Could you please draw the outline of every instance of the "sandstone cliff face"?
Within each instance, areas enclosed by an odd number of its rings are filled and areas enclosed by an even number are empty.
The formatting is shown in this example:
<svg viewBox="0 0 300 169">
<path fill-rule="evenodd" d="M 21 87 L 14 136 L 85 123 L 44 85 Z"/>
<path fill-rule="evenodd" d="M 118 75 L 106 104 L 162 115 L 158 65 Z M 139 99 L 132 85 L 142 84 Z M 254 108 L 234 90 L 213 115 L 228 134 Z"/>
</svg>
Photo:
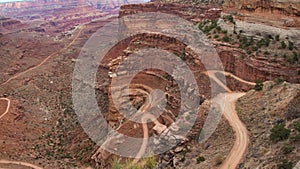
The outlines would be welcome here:
<svg viewBox="0 0 300 169">
<path fill-rule="evenodd" d="M 226 71 L 231 72 L 240 77 L 246 80 L 254 82 L 257 80 L 262 80 L 264 81 L 269 80 L 273 80 L 280 77 L 290 82 L 299 83 L 300 81 L 300 77 L 298 74 L 299 68 L 295 67 L 283 66 L 279 64 L 274 63 L 270 63 L 264 59 L 253 57 L 244 60 L 239 57 L 246 54 L 243 50 L 235 48 L 235 47 L 220 43 L 216 48 L 218 52 L 220 58 Z"/>
<path fill-rule="evenodd" d="M 239 58 L 246 52 L 236 46 L 231 46 L 225 43 L 219 43 L 215 45 L 225 70 L 229 72 L 232 72 L 238 76 L 250 81 L 263 80 L 271 80 L 276 78 L 281 77 L 286 80 L 292 82 L 300 83 L 300 78 L 298 74 L 299 68 L 295 67 L 283 66 L 274 63 L 270 63 L 266 60 L 261 59 L 252 57 L 246 60 Z M 197 7 L 193 8 L 193 5 L 179 4 L 174 3 L 170 4 L 148 3 L 147 4 L 133 5 L 126 5 L 121 7 L 120 13 L 120 17 L 127 15 L 136 13 L 141 12 L 163 12 L 171 14 L 177 15 L 190 21 L 197 23 L 197 21 L 205 19 L 214 19 L 218 18 L 220 11 L 213 10 L 215 13 L 209 15 L 206 13 L 210 11 L 211 6 L 205 6 Z M 194 9 L 193 12 L 187 13 L 184 12 L 187 8 Z"/>
<path fill-rule="evenodd" d="M 215 19 L 219 17 L 220 17 L 221 11 L 220 6 L 216 5 L 194 5 L 188 4 L 170 3 L 166 4 L 152 3 L 147 3 L 143 4 L 134 4 L 121 6 L 119 14 L 120 17 L 132 14 L 143 12 L 160 12 L 179 16 L 192 22 L 197 23 L 203 20 L 204 19 Z"/>
<path fill-rule="evenodd" d="M 199 4 L 203 3 L 214 4 L 223 4 L 224 9 L 233 10 L 242 10 L 254 12 L 269 12 L 280 13 L 286 15 L 296 16 L 300 16 L 300 1 L 298 0 L 152 0 L 153 2 L 166 3 L 178 3 Z"/>
<path fill-rule="evenodd" d="M 255 12 L 271 12 L 294 16 L 300 16 L 300 1 L 298 0 L 226 0 L 223 6 L 226 9 L 230 9 L 243 10 Z"/>
<path fill-rule="evenodd" d="M 181 3 L 196 4 L 204 4 L 202 3 L 209 4 L 220 4 L 220 5 L 224 3 L 224 0 L 152 0 L 152 2 L 170 3 Z"/>
</svg>

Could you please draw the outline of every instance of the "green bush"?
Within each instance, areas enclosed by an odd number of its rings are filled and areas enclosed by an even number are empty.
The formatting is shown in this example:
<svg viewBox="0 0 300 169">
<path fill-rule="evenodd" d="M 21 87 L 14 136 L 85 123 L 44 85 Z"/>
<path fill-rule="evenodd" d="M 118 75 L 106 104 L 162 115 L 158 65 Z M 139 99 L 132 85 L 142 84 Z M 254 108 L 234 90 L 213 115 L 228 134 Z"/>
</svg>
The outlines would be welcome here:
<svg viewBox="0 0 300 169">
<path fill-rule="evenodd" d="M 290 41 L 289 40 L 288 45 L 289 50 L 293 50 L 294 48 L 294 43 Z"/>
<path fill-rule="evenodd" d="M 291 153 L 294 149 L 295 148 L 291 145 L 286 143 L 287 144 L 284 144 L 282 148 L 281 149 L 281 150 L 283 154 L 287 154 Z"/>
<path fill-rule="evenodd" d="M 229 32 L 226 30 L 222 30 L 223 35 L 224 34 L 227 34 Z"/>
<path fill-rule="evenodd" d="M 275 79 L 275 83 L 278 84 L 280 84 L 284 82 L 284 79 L 281 77 L 279 77 Z"/>
<path fill-rule="evenodd" d="M 265 46 L 268 47 L 270 43 L 270 39 L 268 38 L 266 38 L 265 41 Z"/>
<path fill-rule="evenodd" d="M 296 142 L 300 141 L 300 134 L 298 134 L 294 136 L 291 136 L 290 140 L 294 142 Z"/>
<path fill-rule="evenodd" d="M 258 51 L 258 47 L 257 46 L 253 46 L 252 49 L 254 51 Z"/>
<path fill-rule="evenodd" d="M 281 57 L 286 58 L 287 58 L 287 55 L 285 54 Z"/>
<path fill-rule="evenodd" d="M 257 80 L 256 83 L 255 88 L 254 86 L 254 90 L 259 91 L 261 91 L 263 88 L 263 82 L 261 80 Z"/>
<path fill-rule="evenodd" d="M 281 43 L 281 47 L 284 49 L 288 46 L 286 44 L 283 40 Z"/>
<path fill-rule="evenodd" d="M 115 158 L 110 162 L 111 164 L 112 169 L 123 169 L 124 167 L 119 161 L 117 158 Z"/>
<path fill-rule="evenodd" d="M 156 164 L 156 161 L 154 156 L 151 156 L 153 157 L 149 157 L 146 161 L 146 165 L 145 163 L 144 169 L 151 169 L 155 168 Z"/>
<path fill-rule="evenodd" d="M 279 125 L 275 125 L 271 130 L 270 140 L 274 142 L 276 142 L 288 139 L 291 131 L 290 130 L 285 128 L 285 124 L 277 124 Z"/>
<path fill-rule="evenodd" d="M 297 62 L 299 61 L 299 57 L 297 52 L 294 51 L 293 54 L 293 59 L 296 63 Z"/>
<path fill-rule="evenodd" d="M 294 124 L 295 131 L 296 129 L 299 133 L 300 131 L 300 122 L 298 122 Z"/>
<path fill-rule="evenodd" d="M 232 40 L 226 35 L 221 39 L 225 42 L 230 42 Z"/>
<path fill-rule="evenodd" d="M 232 23 L 235 24 L 235 23 L 234 19 L 232 15 L 226 15 L 228 16 L 224 16 L 223 19 L 226 20 L 227 20 Z"/>
<path fill-rule="evenodd" d="M 293 163 L 288 161 L 289 160 L 284 159 L 286 160 L 282 160 L 281 163 L 277 164 L 277 168 L 280 169 L 292 169 L 293 167 Z"/>
<path fill-rule="evenodd" d="M 276 35 L 275 38 L 276 41 L 279 41 L 280 40 L 280 36 L 278 35 Z"/>
<path fill-rule="evenodd" d="M 266 43 L 265 39 L 261 39 L 257 42 L 256 46 L 259 48 L 260 48 L 266 45 Z"/>
<path fill-rule="evenodd" d="M 197 164 L 198 164 L 205 161 L 206 160 L 203 156 L 199 156 L 196 160 L 197 160 Z"/>
<path fill-rule="evenodd" d="M 266 55 L 270 55 L 270 52 L 266 51 L 263 53 Z"/>
</svg>

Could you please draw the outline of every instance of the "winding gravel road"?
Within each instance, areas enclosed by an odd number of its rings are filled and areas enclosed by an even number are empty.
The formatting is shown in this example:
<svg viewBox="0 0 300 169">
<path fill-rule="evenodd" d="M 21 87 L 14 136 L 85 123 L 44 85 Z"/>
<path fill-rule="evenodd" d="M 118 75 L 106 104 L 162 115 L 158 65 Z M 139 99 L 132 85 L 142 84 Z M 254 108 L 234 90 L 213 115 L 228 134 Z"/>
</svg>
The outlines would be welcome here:
<svg viewBox="0 0 300 169">
<path fill-rule="evenodd" d="M 32 67 L 20 73 L 15 75 L 4 82 L 0 85 L 1 86 L 2 86 L 8 83 L 12 80 L 17 78 L 35 69 L 41 66 L 47 62 L 48 60 L 54 56 L 55 56 L 61 53 L 67 49 L 72 45 L 75 43 L 82 31 L 84 27 L 85 26 L 82 26 L 77 34 L 69 44 L 60 50 L 53 53 L 48 56 L 40 63 L 39 64 Z"/>
<path fill-rule="evenodd" d="M 249 142 L 249 135 L 248 131 L 246 127 L 239 118 L 235 109 L 235 105 L 237 100 L 245 94 L 241 92 L 236 93 L 231 91 L 228 87 L 219 80 L 215 74 L 218 73 L 222 73 L 227 76 L 230 76 L 243 83 L 251 85 L 255 85 L 255 83 L 246 81 L 228 72 L 214 71 L 208 71 L 206 72 L 201 72 L 207 75 L 213 80 L 226 90 L 225 98 L 225 106 L 223 114 L 235 132 L 236 138 L 235 142 L 230 152 L 219 168 L 222 169 L 233 169 L 237 168 L 239 164 L 243 159 L 246 153 Z M 144 113 L 146 114 L 142 116 L 143 133 L 144 133 L 143 137 L 144 139 L 142 145 L 133 162 L 133 163 L 137 163 L 142 156 L 145 152 L 147 147 L 149 134 L 149 130 L 147 125 L 147 121 L 150 120 L 157 125 L 161 125 L 154 116 L 148 113 Z M 141 111 L 143 112 L 149 109 L 150 105 L 153 100 L 151 99 L 147 104 L 143 105 Z"/>
<path fill-rule="evenodd" d="M 11 103 L 10 99 L 6 98 L 0 98 L 0 100 L 6 100 L 7 102 L 7 107 L 4 113 L 0 114 L 0 119 L 6 115 L 9 111 L 10 107 L 10 103 Z M 0 113 L 1 113 L 1 112 L 0 111 Z"/>
</svg>

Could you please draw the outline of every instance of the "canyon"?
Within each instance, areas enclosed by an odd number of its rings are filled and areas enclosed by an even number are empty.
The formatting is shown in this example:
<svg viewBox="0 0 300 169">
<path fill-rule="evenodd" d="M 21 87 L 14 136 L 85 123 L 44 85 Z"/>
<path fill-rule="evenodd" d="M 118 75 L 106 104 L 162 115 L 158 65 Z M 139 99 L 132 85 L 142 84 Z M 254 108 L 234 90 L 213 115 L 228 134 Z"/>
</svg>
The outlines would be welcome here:
<svg viewBox="0 0 300 169">
<path fill-rule="evenodd" d="M 240 1 L 235 0 L 215 1 L 195 1 L 188 3 L 184 0 L 156 0 L 146 3 L 141 0 L 88 1 L 84 0 L 43 1 L 42 0 L 20 2 L 0 3 L 0 47 L 2 51 L 0 55 L 0 136 L 0 167 L 16 168 L 22 166 L 41 168 L 106 168 L 123 167 L 152 168 L 156 167 L 167 168 L 225 168 L 264 167 L 275 168 L 281 165 L 295 165 L 299 160 L 299 132 L 296 127 L 299 121 L 299 85 L 300 81 L 299 52 L 299 1 L 266 1 L 262 0 Z M 119 34 L 119 38 L 125 37 L 126 33 L 139 32 L 121 40 L 108 51 L 100 63 L 96 63 L 95 85 L 74 76 L 75 66 L 85 61 L 78 57 L 83 54 L 89 41 L 100 30 L 111 23 L 119 23 L 119 29 L 129 31 L 113 33 L 114 29 L 105 36 Z M 91 132 L 105 132 L 108 126 L 119 133 L 109 133 L 107 138 L 101 146 L 89 135 L 74 107 L 73 92 L 79 89 L 92 86 L 99 107 L 107 124 L 99 124 L 98 116 L 88 116 L 87 124 L 97 128 Z M 167 58 L 157 61 L 151 59 L 154 65 L 167 65 L 172 62 L 171 53 L 184 62 L 175 66 L 175 72 L 183 72 L 183 63 L 187 65 L 195 79 L 195 83 L 185 83 L 181 89 L 180 83 L 186 79 L 179 76 L 179 82 L 167 72 L 155 69 L 146 69 L 140 72 L 126 85 L 129 78 L 128 74 L 140 65 L 139 59 L 132 60 L 133 54 L 142 55 L 143 59 L 149 58 L 140 53 L 149 48 L 154 56 L 156 50 L 168 51 Z M 200 49 L 195 52 L 191 46 L 186 44 L 190 37 L 179 31 L 171 32 L 168 26 L 173 20 L 163 22 L 159 20 L 150 26 L 146 16 L 138 18 L 138 22 L 131 22 L 129 18 L 147 12 L 179 17 L 187 22 L 180 23 L 178 18 L 178 28 L 188 22 L 195 30 L 202 45 L 211 47 L 213 51 Z M 208 117 L 211 109 L 215 112 L 221 112 L 216 129 L 204 143 L 199 143 L 202 131 L 211 133 L 205 129 L 205 121 Z M 289 139 L 274 143 L 268 139 L 275 124 L 285 124 L 286 129 L 291 131 Z M 227 95 L 227 100 L 224 112 L 214 102 Z M 208 62 L 212 70 L 206 70 L 205 61 L 212 59 L 212 55 L 218 56 L 220 62 Z M 288 144 L 294 148 L 284 158 L 282 149 Z M 142 142 L 127 142 L 126 137 L 141 138 Z M 157 153 L 169 146 L 168 142 L 178 144 L 163 153 Z M 185 103 L 180 92 L 193 97 Z M 192 127 L 187 133 L 178 133 L 178 129 Z M 102 41 L 93 43 L 93 45 L 109 43 L 110 37 Z M 118 152 L 128 152 L 128 157 L 118 156 Z M 129 70 L 119 71 L 126 62 Z M 221 64 L 224 70 L 213 70 Z M 148 152 L 147 146 L 152 147 L 153 152 Z M 199 107 L 196 111 L 191 111 L 193 106 Z M 118 81 L 117 85 L 112 86 L 114 79 Z M 192 125 L 188 123 L 191 119 L 195 120 Z M 152 27 L 160 31 L 150 31 Z M 86 92 L 81 97 L 89 97 Z M 216 88 L 218 92 L 210 92 Z M 93 58 L 91 53 L 87 58 Z M 166 103 L 164 108 L 160 103 Z M 136 118 L 142 118 L 137 123 Z M 81 85 L 74 85 L 74 81 Z"/>
</svg>

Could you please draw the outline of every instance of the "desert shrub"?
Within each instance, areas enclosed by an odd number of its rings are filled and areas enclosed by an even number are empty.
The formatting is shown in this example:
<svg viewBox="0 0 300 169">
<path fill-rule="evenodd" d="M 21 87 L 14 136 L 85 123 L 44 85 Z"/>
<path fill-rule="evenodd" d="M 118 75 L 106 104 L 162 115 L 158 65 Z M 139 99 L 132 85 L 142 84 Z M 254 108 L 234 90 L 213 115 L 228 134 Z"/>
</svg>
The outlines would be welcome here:
<svg viewBox="0 0 300 169">
<path fill-rule="evenodd" d="M 270 52 L 266 51 L 263 53 L 266 55 L 270 55 Z"/>
<path fill-rule="evenodd" d="M 181 54 L 179 57 L 184 61 L 186 60 L 186 55 L 185 54 Z"/>
<path fill-rule="evenodd" d="M 123 169 L 124 167 L 119 161 L 117 158 L 115 158 L 110 162 L 112 169 Z"/>
<path fill-rule="evenodd" d="M 201 30 L 205 33 L 209 33 L 211 29 L 210 28 L 209 26 L 205 26 L 203 30 Z"/>
<path fill-rule="evenodd" d="M 282 160 L 278 165 L 277 163 L 277 168 L 280 169 L 292 169 L 293 167 L 293 163 L 288 161 L 289 160 L 284 159 L 286 160 Z"/>
<path fill-rule="evenodd" d="M 294 58 L 289 58 L 291 57 L 287 58 L 287 62 L 291 64 L 294 64 L 296 62 L 292 59 Z"/>
<path fill-rule="evenodd" d="M 265 40 L 265 44 L 264 44 L 267 48 L 270 44 L 270 40 L 269 37 L 266 37 Z"/>
<path fill-rule="evenodd" d="M 215 155 L 214 162 L 215 165 L 219 165 L 223 162 L 223 158 L 222 155 L 218 154 L 216 157 Z"/>
<path fill-rule="evenodd" d="M 281 150 L 283 154 L 287 154 L 291 153 L 294 149 L 295 148 L 291 145 L 286 143 L 287 144 L 284 144 L 282 148 L 281 149 Z"/>
<path fill-rule="evenodd" d="M 296 142 L 300 141 L 300 134 L 298 134 L 294 136 L 291 136 L 290 140 L 294 142 Z"/>
<path fill-rule="evenodd" d="M 257 46 L 253 46 L 252 49 L 254 51 L 258 51 L 259 48 Z"/>
<path fill-rule="evenodd" d="M 263 82 L 261 80 L 257 80 L 256 83 L 255 88 L 254 86 L 254 90 L 259 91 L 261 91 L 263 88 Z"/>
<path fill-rule="evenodd" d="M 300 131 L 300 122 L 296 122 L 294 125 L 294 129 L 298 131 L 299 133 Z"/>
<path fill-rule="evenodd" d="M 222 30 L 223 35 L 224 34 L 227 34 L 229 32 L 226 30 Z"/>
<path fill-rule="evenodd" d="M 293 52 L 293 59 L 295 62 L 299 61 L 299 57 L 297 52 Z"/>
<path fill-rule="evenodd" d="M 199 29 L 203 31 L 203 27 L 208 23 L 211 22 L 209 20 L 205 20 L 201 22 L 200 22 L 198 26 Z"/>
<path fill-rule="evenodd" d="M 156 164 L 156 161 L 154 156 L 147 158 L 144 168 L 147 169 L 151 169 L 155 168 Z"/>
<path fill-rule="evenodd" d="M 259 49 L 260 48 L 264 46 L 265 45 L 265 41 L 266 40 L 262 39 L 258 41 L 256 45 Z"/>
<path fill-rule="evenodd" d="M 252 45 L 254 44 L 254 37 L 252 35 L 250 38 L 249 44 Z"/>
<path fill-rule="evenodd" d="M 270 140 L 274 142 L 276 142 L 288 139 L 289 136 L 291 131 L 290 130 L 285 128 L 285 124 L 277 124 L 279 125 L 275 125 L 271 130 Z"/>
<path fill-rule="evenodd" d="M 275 38 L 276 41 L 279 41 L 280 40 L 280 36 L 278 35 L 276 35 Z"/>
<path fill-rule="evenodd" d="M 279 77 L 275 79 L 275 83 L 278 84 L 280 84 L 284 82 L 284 79 L 281 77 Z"/>
<path fill-rule="evenodd" d="M 287 58 L 287 55 L 285 54 L 281 57 L 286 58 Z"/>
<path fill-rule="evenodd" d="M 294 48 L 294 43 L 290 41 L 288 41 L 288 46 L 289 50 L 293 50 Z"/>
<path fill-rule="evenodd" d="M 133 164 L 133 163 L 131 160 L 127 160 L 125 164 L 121 167 L 124 167 L 121 169 L 143 169 L 143 167 L 138 165 L 139 164 Z"/>
<path fill-rule="evenodd" d="M 281 47 L 284 49 L 288 46 L 286 44 L 283 40 L 281 43 Z"/>
<path fill-rule="evenodd" d="M 221 39 L 225 42 L 230 42 L 232 40 L 226 35 Z"/>
<path fill-rule="evenodd" d="M 234 24 L 235 24 L 235 23 L 234 19 L 232 15 L 226 15 L 228 16 L 224 16 L 223 19 L 228 21 Z"/>
<path fill-rule="evenodd" d="M 245 36 L 243 36 L 241 40 L 242 43 L 245 44 L 248 42 L 248 38 Z"/>
<path fill-rule="evenodd" d="M 272 35 L 271 36 L 270 34 L 265 37 L 268 39 L 274 39 Z"/>
<path fill-rule="evenodd" d="M 219 38 L 219 35 L 214 35 L 215 40 L 216 39 Z"/>
<path fill-rule="evenodd" d="M 197 160 L 197 164 L 198 164 L 205 161 L 205 158 L 203 156 L 199 156 L 198 158 L 197 156 L 196 162 Z"/>
</svg>

